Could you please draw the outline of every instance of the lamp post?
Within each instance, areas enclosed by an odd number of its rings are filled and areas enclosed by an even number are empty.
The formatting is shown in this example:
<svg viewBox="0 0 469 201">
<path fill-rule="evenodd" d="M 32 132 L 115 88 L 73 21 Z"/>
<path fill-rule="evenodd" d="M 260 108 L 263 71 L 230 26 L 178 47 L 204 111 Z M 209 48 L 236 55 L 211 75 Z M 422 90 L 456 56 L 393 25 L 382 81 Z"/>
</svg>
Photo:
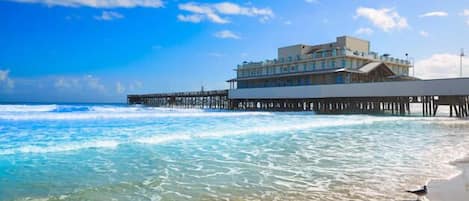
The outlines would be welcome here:
<svg viewBox="0 0 469 201">
<path fill-rule="evenodd" d="M 405 53 L 406 58 L 406 62 L 409 62 L 408 53 Z"/>
<path fill-rule="evenodd" d="M 465 56 L 464 51 L 463 47 L 462 49 L 461 47 L 460 58 L 460 77 L 463 77 L 463 74 L 462 63 L 463 65 L 462 60 L 464 56 Z"/>
<path fill-rule="evenodd" d="M 409 54 L 407 53 L 405 55 L 406 57 L 406 61 L 409 62 L 410 68 L 412 68 L 412 77 L 415 77 L 415 72 L 414 59 L 413 57 L 409 58 Z"/>
</svg>

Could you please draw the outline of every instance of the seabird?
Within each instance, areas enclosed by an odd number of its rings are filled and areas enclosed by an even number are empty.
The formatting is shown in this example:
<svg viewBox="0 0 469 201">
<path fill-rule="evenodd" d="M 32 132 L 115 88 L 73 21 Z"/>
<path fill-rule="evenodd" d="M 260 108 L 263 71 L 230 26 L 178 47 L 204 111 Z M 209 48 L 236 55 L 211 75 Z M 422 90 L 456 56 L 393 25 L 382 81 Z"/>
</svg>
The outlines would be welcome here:
<svg viewBox="0 0 469 201">
<path fill-rule="evenodd" d="M 414 194 L 418 196 L 418 200 L 420 200 L 420 197 L 422 197 L 426 195 L 428 191 L 427 192 L 427 187 L 425 184 L 422 189 L 410 191 L 411 190 L 407 190 L 406 192 Z"/>
</svg>

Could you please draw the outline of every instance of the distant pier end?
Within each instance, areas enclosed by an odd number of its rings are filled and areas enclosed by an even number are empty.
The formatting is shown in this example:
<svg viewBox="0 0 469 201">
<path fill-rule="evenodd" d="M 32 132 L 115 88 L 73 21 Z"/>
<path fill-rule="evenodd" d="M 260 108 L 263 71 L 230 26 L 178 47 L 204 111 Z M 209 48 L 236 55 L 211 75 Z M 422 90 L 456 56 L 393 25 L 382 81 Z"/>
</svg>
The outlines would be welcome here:
<svg viewBox="0 0 469 201">
<path fill-rule="evenodd" d="M 132 95 L 127 95 L 127 104 L 139 104 L 157 107 L 172 107 L 195 108 L 225 109 L 230 109 L 229 102 L 230 104 L 228 97 L 228 90 L 213 90 L 209 91 L 199 91 L 187 92 L 165 93 L 154 94 Z"/>
<path fill-rule="evenodd" d="M 370 42 L 365 40 L 347 36 L 336 37 L 336 42 L 314 45 L 300 44 L 279 48 L 277 59 L 254 62 L 244 62 L 236 67 L 236 77 L 227 81 L 230 85 L 230 90 L 223 90 L 139 95 L 128 95 L 127 100 L 129 104 L 140 104 L 163 107 L 186 107 L 213 108 L 237 110 L 298 111 L 313 111 L 319 113 L 389 113 L 399 115 L 410 114 L 410 103 L 422 103 L 422 116 L 436 116 L 439 105 L 448 105 L 450 109 L 450 116 L 467 117 L 469 112 L 469 78 L 422 80 L 409 75 L 409 69 L 413 67 L 408 60 L 393 57 L 389 54 L 380 54 L 370 50 Z"/>
</svg>

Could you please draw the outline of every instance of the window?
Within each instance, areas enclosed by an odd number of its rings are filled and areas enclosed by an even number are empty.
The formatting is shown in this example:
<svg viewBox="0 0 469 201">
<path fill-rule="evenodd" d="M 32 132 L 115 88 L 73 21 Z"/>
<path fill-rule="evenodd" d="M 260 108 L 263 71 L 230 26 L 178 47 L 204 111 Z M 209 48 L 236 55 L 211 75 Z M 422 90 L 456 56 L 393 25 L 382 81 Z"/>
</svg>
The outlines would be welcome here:
<svg viewBox="0 0 469 201">
<path fill-rule="evenodd" d="M 289 63 L 290 62 L 292 61 L 292 57 L 290 55 L 288 58 Z"/>
<path fill-rule="evenodd" d="M 336 56 L 337 54 L 336 49 L 333 49 L 332 52 L 332 56 Z"/>
<path fill-rule="evenodd" d="M 325 61 L 321 61 L 321 68 L 324 69 L 325 69 L 326 65 L 325 66 Z"/>
<path fill-rule="evenodd" d="M 307 71 L 308 69 L 307 68 L 307 64 L 303 64 L 303 71 Z"/>
<path fill-rule="evenodd" d="M 334 68 L 336 67 L 336 63 L 335 60 L 332 60 L 331 63 L 331 67 Z"/>
<path fill-rule="evenodd" d="M 336 82 L 337 84 L 344 83 L 343 76 L 341 75 L 337 75 L 336 80 Z"/>
<path fill-rule="evenodd" d="M 343 59 L 341 60 L 342 64 L 341 66 L 345 68 L 347 65 L 346 66 L 346 61 L 347 60 Z"/>
<path fill-rule="evenodd" d="M 301 59 L 300 55 L 296 55 L 297 59 L 297 60 L 301 60 Z"/>
</svg>

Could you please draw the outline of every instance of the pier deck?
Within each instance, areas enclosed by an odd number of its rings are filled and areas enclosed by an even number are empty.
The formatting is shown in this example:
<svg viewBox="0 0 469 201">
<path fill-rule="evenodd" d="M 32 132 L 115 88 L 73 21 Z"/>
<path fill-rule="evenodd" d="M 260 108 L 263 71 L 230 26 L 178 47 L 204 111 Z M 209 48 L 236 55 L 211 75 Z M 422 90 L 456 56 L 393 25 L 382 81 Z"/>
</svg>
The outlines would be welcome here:
<svg viewBox="0 0 469 201">
<path fill-rule="evenodd" d="M 450 107 L 450 116 L 461 117 L 468 117 L 469 109 L 469 78 L 456 78 L 452 79 L 444 79 L 409 81 L 378 82 L 368 83 L 342 84 L 316 85 L 280 87 L 251 88 L 224 90 L 157 94 L 135 95 L 128 95 L 128 104 L 142 104 L 163 107 L 181 107 L 214 108 L 238 110 L 290 111 L 314 111 L 320 113 L 389 113 L 397 115 L 406 115 L 411 113 L 410 103 L 422 103 L 422 116 L 436 116 L 439 106 L 446 105 Z"/>
</svg>

